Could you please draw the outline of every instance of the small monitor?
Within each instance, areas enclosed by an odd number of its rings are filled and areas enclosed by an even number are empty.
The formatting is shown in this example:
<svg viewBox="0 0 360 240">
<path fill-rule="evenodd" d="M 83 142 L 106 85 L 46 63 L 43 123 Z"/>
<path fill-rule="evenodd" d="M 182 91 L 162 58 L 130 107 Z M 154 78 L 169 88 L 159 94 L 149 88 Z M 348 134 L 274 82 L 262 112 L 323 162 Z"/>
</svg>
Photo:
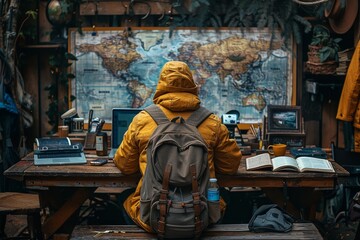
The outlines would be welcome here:
<svg viewBox="0 0 360 240">
<path fill-rule="evenodd" d="M 142 109 L 136 108 L 113 108 L 112 113 L 112 127 L 111 140 L 111 144 L 112 148 L 109 156 L 112 157 L 112 156 L 116 150 L 120 145 L 123 139 L 123 137 L 134 117 L 134 116 L 138 114 Z"/>
</svg>

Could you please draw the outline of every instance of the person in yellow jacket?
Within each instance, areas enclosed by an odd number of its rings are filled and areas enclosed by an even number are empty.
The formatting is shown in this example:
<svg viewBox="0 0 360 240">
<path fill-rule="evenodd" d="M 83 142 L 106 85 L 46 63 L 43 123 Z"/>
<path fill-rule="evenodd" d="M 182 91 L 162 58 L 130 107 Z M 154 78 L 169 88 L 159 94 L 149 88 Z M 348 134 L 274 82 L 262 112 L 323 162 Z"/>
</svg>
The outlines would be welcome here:
<svg viewBox="0 0 360 240">
<path fill-rule="evenodd" d="M 178 61 L 170 61 L 165 64 L 161 71 L 155 94 L 153 99 L 153 103 L 158 105 L 169 119 L 180 116 L 186 119 L 190 116 L 193 111 L 199 108 L 201 102 L 198 96 L 198 89 L 193 79 L 192 73 L 186 63 Z M 198 128 L 200 133 L 208 145 L 208 157 L 210 177 L 215 177 L 215 173 L 228 174 L 234 174 L 237 172 L 242 156 L 241 152 L 235 140 L 229 138 L 229 132 L 218 116 L 211 114 Z M 147 112 L 141 111 L 133 120 L 124 136 L 123 140 L 116 153 L 113 160 L 116 166 L 120 169 L 123 174 L 133 174 L 139 171 L 143 177 L 145 171 L 147 162 L 146 151 L 146 147 L 150 137 L 157 126 L 155 122 Z M 127 213 L 134 222 L 148 232 L 153 232 L 152 228 L 140 220 L 140 191 L 142 184 L 142 177 L 135 190 L 125 201 L 123 205 Z M 221 209 L 223 214 L 226 206 L 225 202 L 221 199 Z"/>
<path fill-rule="evenodd" d="M 351 60 L 347 73 L 341 95 L 336 118 L 340 120 L 348 122 L 352 122 L 354 127 L 354 151 L 360 152 L 360 40 L 359 40 Z"/>
</svg>

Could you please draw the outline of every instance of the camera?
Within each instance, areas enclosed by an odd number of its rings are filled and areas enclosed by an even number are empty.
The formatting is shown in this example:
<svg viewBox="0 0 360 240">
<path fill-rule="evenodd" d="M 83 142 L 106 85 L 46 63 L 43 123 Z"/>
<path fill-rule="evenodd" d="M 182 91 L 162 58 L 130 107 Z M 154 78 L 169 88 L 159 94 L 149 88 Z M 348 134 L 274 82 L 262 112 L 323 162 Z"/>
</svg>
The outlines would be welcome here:
<svg viewBox="0 0 360 240">
<path fill-rule="evenodd" d="M 236 114 L 223 114 L 222 117 L 222 123 L 226 125 L 230 125 L 237 124 L 237 118 Z"/>
</svg>

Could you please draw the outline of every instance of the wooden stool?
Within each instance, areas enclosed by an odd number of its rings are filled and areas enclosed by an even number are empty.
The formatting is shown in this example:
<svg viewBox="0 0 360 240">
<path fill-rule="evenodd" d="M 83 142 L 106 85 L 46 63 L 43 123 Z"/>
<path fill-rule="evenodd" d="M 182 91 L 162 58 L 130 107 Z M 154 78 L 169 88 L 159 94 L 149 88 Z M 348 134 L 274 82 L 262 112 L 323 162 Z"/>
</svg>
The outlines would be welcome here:
<svg viewBox="0 0 360 240">
<path fill-rule="evenodd" d="M 27 221 L 29 234 L 31 239 L 42 239 L 40 212 L 39 196 L 36 194 L 25 193 L 11 192 L 2 192 L 0 195 L 0 215 L 27 215 Z"/>
</svg>

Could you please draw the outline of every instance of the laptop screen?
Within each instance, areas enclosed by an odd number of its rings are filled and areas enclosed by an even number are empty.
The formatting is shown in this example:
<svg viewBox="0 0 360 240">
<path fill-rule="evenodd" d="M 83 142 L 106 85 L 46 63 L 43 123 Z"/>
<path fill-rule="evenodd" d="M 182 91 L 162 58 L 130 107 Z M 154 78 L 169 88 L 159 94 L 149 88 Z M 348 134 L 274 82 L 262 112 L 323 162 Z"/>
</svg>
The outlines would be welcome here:
<svg viewBox="0 0 360 240">
<path fill-rule="evenodd" d="M 112 148 L 118 148 L 121 143 L 123 139 L 123 137 L 134 117 L 134 116 L 138 114 L 142 109 L 132 108 L 113 108 L 112 113 L 112 138 Z"/>
</svg>

